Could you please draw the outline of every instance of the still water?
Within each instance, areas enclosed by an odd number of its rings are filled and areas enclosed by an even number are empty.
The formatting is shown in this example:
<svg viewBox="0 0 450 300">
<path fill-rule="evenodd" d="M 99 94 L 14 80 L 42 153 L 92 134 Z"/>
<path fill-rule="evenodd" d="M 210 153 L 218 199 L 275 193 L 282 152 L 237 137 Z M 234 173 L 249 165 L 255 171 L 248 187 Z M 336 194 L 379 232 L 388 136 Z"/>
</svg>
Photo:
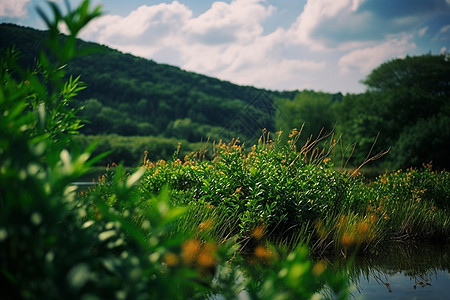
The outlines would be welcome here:
<svg viewBox="0 0 450 300">
<path fill-rule="evenodd" d="M 353 265 L 348 268 L 349 275 L 354 287 L 352 291 L 352 299 L 359 299 L 450 299 L 450 246 L 426 244 L 408 244 L 402 243 L 390 246 L 388 250 L 369 258 L 356 258 Z"/>
<path fill-rule="evenodd" d="M 440 299 L 450 299 L 450 273 L 445 270 L 432 270 L 430 274 L 411 276 L 403 272 L 397 272 L 393 274 L 389 274 L 382 272 L 378 275 L 366 277 L 362 274 L 358 286 L 352 293 L 353 299 Z"/>
</svg>

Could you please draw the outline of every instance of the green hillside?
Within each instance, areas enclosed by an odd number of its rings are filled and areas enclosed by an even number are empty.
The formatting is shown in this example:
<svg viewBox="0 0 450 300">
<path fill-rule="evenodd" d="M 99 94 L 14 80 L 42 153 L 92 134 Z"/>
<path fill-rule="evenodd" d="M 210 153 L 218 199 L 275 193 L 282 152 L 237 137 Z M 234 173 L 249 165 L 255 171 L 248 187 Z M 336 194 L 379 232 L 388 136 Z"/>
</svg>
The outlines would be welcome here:
<svg viewBox="0 0 450 300">
<path fill-rule="evenodd" d="M 378 67 L 363 81 L 367 86 L 366 93 L 345 95 L 311 91 L 273 91 L 238 85 L 171 66 L 120 52 L 102 45 L 77 40 L 77 53 L 82 53 L 66 67 L 66 74 L 80 75 L 87 88 L 78 93 L 77 100 L 71 103 L 72 107 L 82 109 L 77 113 L 86 123 L 76 140 L 84 147 L 95 141 L 98 145 L 97 152 L 112 150 L 112 154 L 100 164 L 123 162 L 127 165 L 135 165 L 141 162 L 145 151 L 149 151 L 149 158 L 153 160 L 170 158 L 181 142 L 180 156 L 205 146 L 205 141 L 227 141 L 237 137 L 248 146 L 256 143 L 264 127 L 271 132 L 283 130 L 285 140 L 291 129 L 302 127 L 302 135 L 297 142 L 299 147 L 311 137 L 316 138 L 321 131 L 322 136 L 334 130 L 340 148 L 333 152 L 336 166 L 356 167 L 369 157 L 390 149 L 389 154 L 371 164 L 379 169 L 405 168 L 431 162 L 438 168 L 450 168 L 450 160 L 447 153 L 450 141 L 450 59 L 448 54 L 407 57 L 386 62 Z M 0 52 L 14 46 L 21 54 L 20 64 L 35 70 L 41 50 L 46 49 L 47 32 L 10 24 L 0 24 Z M 352 158 L 348 160 L 346 156 L 351 154 Z"/>
<path fill-rule="evenodd" d="M 143 136 L 154 135 L 181 138 L 196 142 L 209 137 L 215 139 L 227 137 L 231 134 L 240 133 L 242 139 L 253 138 L 265 127 L 274 130 L 274 115 L 275 109 L 273 101 L 274 97 L 293 98 L 297 92 L 274 92 L 247 86 L 241 86 L 202 75 L 182 70 L 176 67 L 158 63 L 114 50 L 107 47 L 78 40 L 78 49 L 90 47 L 96 49 L 95 53 L 77 58 L 67 68 L 69 74 L 81 75 L 82 80 L 89 87 L 78 95 L 79 105 L 85 107 L 81 115 L 90 121 L 81 132 L 85 134 L 117 134 L 127 136 L 139 135 Z M 39 52 L 44 47 L 45 32 L 4 23 L 0 28 L 0 43 L 2 50 L 15 44 L 23 56 L 22 63 L 31 66 L 36 62 Z M 249 127 L 237 133 L 234 122 L 236 118 L 243 118 Z"/>
<path fill-rule="evenodd" d="M 81 80 L 89 87 L 78 94 L 74 107 L 82 108 L 79 114 L 86 122 L 79 139 L 83 145 L 95 139 L 100 142 L 99 149 L 115 149 L 110 159 L 117 162 L 127 157 L 125 163 L 132 164 L 141 156 L 143 148 L 159 149 L 154 154 L 155 158 L 165 158 L 176 149 L 179 140 L 187 152 L 200 146 L 190 144 L 208 140 L 227 140 L 238 137 L 248 143 L 254 143 L 264 127 L 272 131 L 276 128 L 274 119 L 276 110 L 274 99 L 280 97 L 290 99 L 294 98 L 298 91 L 286 92 L 269 91 L 248 86 L 241 86 L 184 70 L 179 68 L 123 53 L 105 46 L 78 40 L 77 47 L 79 51 L 89 49 L 90 54 L 78 57 L 67 66 L 67 74 L 81 75 Z M 45 47 L 47 32 L 10 24 L 0 24 L 0 52 L 14 46 L 21 54 L 21 64 L 33 69 L 39 59 L 39 54 Z M 121 143 L 116 145 L 115 135 L 122 136 Z M 150 136 L 153 136 L 151 145 L 146 148 Z M 122 149 L 117 149 L 124 144 L 129 146 Z"/>
</svg>

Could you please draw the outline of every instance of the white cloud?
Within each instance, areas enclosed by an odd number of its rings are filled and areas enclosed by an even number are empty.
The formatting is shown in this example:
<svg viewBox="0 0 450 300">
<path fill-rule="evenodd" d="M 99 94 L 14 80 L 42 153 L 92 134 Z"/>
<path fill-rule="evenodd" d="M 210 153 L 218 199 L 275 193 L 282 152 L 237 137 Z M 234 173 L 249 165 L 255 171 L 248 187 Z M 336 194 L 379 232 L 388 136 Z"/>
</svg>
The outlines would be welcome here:
<svg viewBox="0 0 450 300">
<path fill-rule="evenodd" d="M 27 3 L 31 1 L 29 0 L 4 0 L 0 1 L 0 17 L 21 17 L 25 16 L 27 12 L 26 7 Z"/>
<path fill-rule="evenodd" d="M 261 0 L 240 0 L 234 1 L 229 4 L 222 2 L 215 2 L 210 9 L 198 17 L 190 20 L 187 26 L 186 30 L 189 34 L 202 43 L 211 44 L 233 42 L 237 41 L 242 43 L 253 41 L 255 37 L 261 35 L 264 29 L 261 23 L 276 9 L 272 6 L 266 7 L 260 4 Z"/>
<path fill-rule="evenodd" d="M 140 7 L 125 17 L 113 15 L 106 15 L 93 22 L 82 34 L 82 38 L 106 44 L 125 52 L 153 59 L 157 61 L 177 65 L 187 70 L 193 71 L 238 83 L 270 88 L 292 88 L 292 84 L 287 82 L 298 72 L 315 71 L 325 68 L 325 62 L 318 62 L 311 59 L 285 58 L 284 48 L 289 46 L 285 30 L 280 28 L 269 34 L 265 34 L 263 24 L 275 11 L 275 7 L 266 4 L 265 0 L 235 0 L 228 4 L 224 2 L 215 2 L 208 10 L 196 17 L 190 9 L 176 1 L 171 3 Z"/>
<path fill-rule="evenodd" d="M 343 56 L 339 59 L 338 64 L 342 73 L 346 73 L 356 71 L 358 71 L 363 74 L 367 74 L 372 70 L 385 61 L 397 57 L 403 57 L 415 49 L 416 45 L 411 40 L 411 36 L 404 36 L 399 38 L 390 38 L 386 41 L 380 44 L 370 47 L 355 50 Z"/>
<path fill-rule="evenodd" d="M 341 88 L 345 91 L 346 77 L 356 82 L 377 66 L 390 58 L 401 57 L 415 49 L 413 38 L 424 37 L 430 30 L 427 23 L 413 24 L 418 19 L 405 13 L 398 15 L 397 11 L 387 18 L 380 14 L 381 4 L 375 0 L 306 0 L 304 6 L 291 26 L 277 27 L 270 32 L 266 25 L 279 17 L 275 1 L 257 0 L 235 0 L 230 3 L 215 1 L 208 10 L 195 15 L 189 7 L 177 1 L 155 5 L 143 5 L 126 16 L 106 15 L 96 20 L 83 31 L 81 38 L 102 43 L 125 52 L 179 66 L 184 69 L 228 80 L 236 83 L 276 89 L 294 89 L 311 88 L 322 89 L 325 81 L 327 87 L 336 91 Z M 441 29 L 441 37 L 449 36 L 449 26 Z"/>
<path fill-rule="evenodd" d="M 93 22 L 83 33 L 82 37 L 89 39 L 94 39 L 101 42 L 114 44 L 118 45 L 123 44 L 137 44 L 142 45 L 155 44 L 161 40 L 175 35 L 182 30 L 188 19 L 192 17 L 192 12 L 184 5 L 175 1 L 170 4 L 163 3 L 158 5 L 150 6 L 143 5 L 131 12 L 128 16 L 124 17 L 113 15 L 106 15 Z"/>
<path fill-rule="evenodd" d="M 322 22 L 326 19 L 330 19 L 335 17 L 340 14 L 345 10 L 353 6 L 352 0 L 308 0 L 304 7 L 303 12 L 299 16 L 293 25 L 290 30 L 291 38 L 297 42 L 308 44 L 317 48 L 321 48 L 320 45 L 313 43 L 313 32 L 319 25 Z"/>
<path fill-rule="evenodd" d="M 450 40 L 450 25 L 446 25 L 441 28 L 434 38 L 434 40 Z"/>
<path fill-rule="evenodd" d="M 429 26 L 427 26 L 423 28 L 418 31 L 418 36 L 422 37 L 423 36 L 425 35 L 429 28 L 427 27 Z"/>
</svg>

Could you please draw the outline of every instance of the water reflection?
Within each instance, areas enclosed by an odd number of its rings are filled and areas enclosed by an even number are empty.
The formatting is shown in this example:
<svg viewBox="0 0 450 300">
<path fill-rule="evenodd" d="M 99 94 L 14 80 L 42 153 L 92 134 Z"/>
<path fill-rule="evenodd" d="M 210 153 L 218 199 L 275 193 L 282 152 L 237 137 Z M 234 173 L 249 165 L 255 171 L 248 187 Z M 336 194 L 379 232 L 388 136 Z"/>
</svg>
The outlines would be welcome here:
<svg viewBox="0 0 450 300">
<path fill-rule="evenodd" d="M 351 293 L 355 299 L 449 299 L 450 287 L 450 245 L 415 244 L 396 243 L 388 247 L 383 251 L 372 256 L 362 257 L 357 257 L 351 266 L 347 267 L 351 280 L 355 286 L 355 290 Z"/>
</svg>

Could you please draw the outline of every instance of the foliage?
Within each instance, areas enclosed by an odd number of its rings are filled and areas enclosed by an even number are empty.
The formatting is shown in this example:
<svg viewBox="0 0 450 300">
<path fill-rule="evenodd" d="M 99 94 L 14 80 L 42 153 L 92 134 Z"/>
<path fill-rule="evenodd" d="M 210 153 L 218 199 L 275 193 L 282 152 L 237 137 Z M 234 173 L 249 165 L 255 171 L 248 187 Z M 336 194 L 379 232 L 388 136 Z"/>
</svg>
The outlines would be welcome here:
<svg viewBox="0 0 450 300">
<path fill-rule="evenodd" d="M 107 151 L 111 153 L 107 156 L 100 160 L 97 164 L 103 167 L 107 165 L 118 164 L 123 164 L 126 166 L 138 166 L 143 163 L 144 153 L 148 152 L 148 158 L 153 160 L 162 159 L 169 160 L 177 149 L 179 143 L 183 144 L 180 151 L 181 156 L 189 153 L 197 151 L 202 147 L 202 143 L 190 143 L 184 140 L 178 139 L 153 136 L 121 136 L 116 134 L 100 135 L 86 135 L 80 134 L 75 137 L 74 141 L 79 144 L 81 148 L 85 148 L 94 143 L 97 145 L 92 155 L 97 155 Z"/>
<path fill-rule="evenodd" d="M 287 143 L 282 142 L 279 135 L 272 141 L 268 133 L 264 133 L 258 145 L 246 150 L 237 140 L 227 144 L 219 143 L 213 147 L 212 159 L 204 160 L 208 149 L 186 156 L 182 161 L 175 156 L 172 161 L 145 161 L 146 172 L 139 188 L 143 197 L 156 193 L 167 183 L 171 189 L 172 201 L 177 204 L 183 204 L 193 208 L 193 219 L 187 219 L 179 229 L 188 231 L 197 226 L 212 219 L 217 228 L 227 228 L 226 233 L 216 228 L 214 236 L 222 240 L 231 232 L 238 234 L 246 250 L 255 246 L 253 235 L 254 228 L 262 228 L 267 239 L 278 245 L 294 246 L 299 242 L 308 243 L 314 252 L 333 251 L 346 254 L 361 251 L 372 251 L 385 242 L 393 239 L 448 240 L 450 229 L 448 206 L 450 194 L 449 172 L 435 172 L 428 168 L 419 170 L 411 169 L 384 175 L 369 183 L 356 170 L 351 173 L 341 173 L 333 169 L 330 157 L 337 142 L 329 144 L 328 148 L 320 150 L 318 141 L 310 142 L 301 148 L 295 147 L 299 132 L 293 130 Z"/>
<path fill-rule="evenodd" d="M 0 107 L 3 113 L 0 124 L 0 280 L 7 299 L 104 299 L 207 299 L 219 295 L 231 300 L 243 294 L 255 299 L 283 299 L 321 297 L 328 288 L 336 298 L 348 298 L 347 276 L 333 270 L 324 262 L 311 260 L 305 241 L 315 251 L 335 250 L 348 256 L 354 251 L 369 249 L 389 239 L 449 240 L 450 232 L 449 200 L 450 194 L 449 172 L 434 172 L 429 168 L 413 169 L 383 175 L 369 184 L 355 173 L 351 174 L 335 172 L 330 157 L 338 143 L 332 138 L 324 144 L 321 139 L 308 141 L 299 147 L 300 132 L 294 130 L 285 144 L 279 133 L 273 141 L 265 130 L 259 143 L 247 149 L 236 140 L 227 144 L 220 142 L 179 159 L 181 148 L 177 149 L 171 160 L 152 162 L 147 153 L 142 167 L 129 174 L 120 166 L 108 170 L 90 191 L 77 191 L 71 182 L 88 173 L 95 162 L 103 157 L 89 158 L 93 150 L 77 151 L 72 136 L 78 132 L 81 123 L 70 104 L 82 87 L 78 77 L 65 76 L 63 64 L 76 55 L 75 36 L 85 24 L 100 13 L 98 8 L 91 10 L 87 0 L 64 15 L 55 3 L 50 3 L 54 18 L 43 17 L 50 29 L 51 59 L 43 53 L 35 70 L 24 70 L 19 67 L 17 53 L 10 49 L 1 59 Z M 71 34 L 60 41 L 57 28 L 64 22 Z"/>
<path fill-rule="evenodd" d="M 78 100 L 71 103 L 71 107 L 77 110 L 85 107 L 77 114 L 87 122 L 80 132 L 87 135 L 117 134 L 123 136 L 150 136 L 181 139 L 190 142 L 229 140 L 233 137 L 238 137 L 247 144 L 257 139 L 260 130 L 266 128 L 271 131 L 282 130 L 286 133 L 304 123 L 304 134 L 299 142 L 305 142 L 311 135 L 316 138 L 323 127 L 323 134 L 335 128 L 338 135 L 343 135 L 343 148 L 353 153 L 348 164 L 355 166 L 362 162 L 369 151 L 376 153 L 390 149 L 390 154 L 372 164 L 380 170 L 417 167 L 432 160 L 436 168 L 442 169 L 450 167 L 444 151 L 448 148 L 449 106 L 449 65 L 448 54 L 434 55 L 430 54 L 391 60 L 380 65 L 363 81 L 368 87 L 367 92 L 355 95 L 330 94 L 311 91 L 278 92 L 238 86 L 212 78 L 184 71 L 177 68 L 121 53 L 100 45 L 76 40 L 77 52 L 86 52 L 90 48 L 96 48 L 95 53 L 76 58 L 66 66 L 71 74 L 81 74 L 90 89 L 79 90 Z M 2 23 L 0 33 L 0 49 L 10 48 L 15 44 L 17 49 L 24 49 L 19 64 L 31 67 L 39 57 L 38 50 L 43 49 L 44 32 Z M 267 95 L 264 105 L 260 105 L 257 100 L 260 95 Z M 59 43 L 68 37 L 60 36 Z M 132 159 L 137 161 L 142 154 Z"/>
<path fill-rule="evenodd" d="M 166 184 L 170 186 L 173 198 L 190 203 L 194 199 L 204 204 L 218 207 L 236 216 L 241 232 L 246 232 L 264 223 L 274 235 L 292 234 L 301 225 L 312 219 L 324 217 L 327 212 L 343 205 L 344 187 L 347 179 L 327 165 L 330 159 L 320 155 L 313 146 L 295 150 L 294 140 L 298 138 L 298 132 L 293 133 L 289 144 L 281 143 L 279 135 L 275 141 L 271 141 L 266 131 L 259 143 L 247 152 L 237 139 L 228 144 L 220 143 L 213 146 L 212 160 L 202 160 L 204 152 L 186 156 L 183 163 L 180 159 L 170 162 L 160 161 L 153 163 L 148 160 L 144 166 L 148 169 L 141 186 L 143 195 L 155 193 Z"/>
<path fill-rule="evenodd" d="M 332 131 L 336 122 L 336 118 L 333 107 L 335 103 L 341 100 L 342 96 L 341 94 L 335 94 L 335 95 L 324 93 L 309 91 L 302 91 L 296 95 L 294 99 L 277 99 L 277 105 L 276 128 L 286 133 L 287 133 L 293 128 L 297 128 L 304 123 L 303 132 L 298 144 L 304 144 L 308 138 L 312 137 L 315 138 L 321 132 L 328 133 Z M 287 139 L 287 134 L 286 134 L 285 139 Z"/>
<path fill-rule="evenodd" d="M 73 42 L 78 31 L 100 13 L 98 8 L 91 10 L 87 0 L 71 11 L 70 7 L 64 16 L 57 4 L 50 2 L 54 20 L 40 13 L 52 31 L 49 44 L 55 58 L 48 60 L 46 54 L 41 54 L 39 70 L 25 71 L 18 66 L 16 53 L 12 50 L 2 57 L 0 73 L 0 106 L 2 113 L 0 120 L 0 277 L 3 298 L 9 299 L 205 299 L 222 294 L 231 300 L 244 290 L 251 292 L 255 299 L 289 299 L 296 297 L 311 296 L 328 284 L 331 289 L 343 297 L 347 296 L 345 276 L 335 276 L 323 266 L 316 267 L 308 256 L 306 247 L 287 255 L 287 259 L 274 259 L 260 251 L 254 254 L 273 264 L 276 274 L 267 269 L 267 277 L 255 279 L 250 275 L 253 267 L 242 262 L 243 267 L 232 263 L 238 259 L 236 239 L 230 238 L 220 244 L 207 236 L 172 230 L 187 212 L 187 208 L 170 204 L 167 190 L 162 189 L 158 196 L 147 194 L 143 202 L 138 183 L 145 169 L 128 174 L 119 166 L 112 175 L 107 173 L 92 192 L 79 191 L 76 195 L 76 188 L 70 183 L 88 172 L 99 157 L 89 159 L 92 148 L 78 154 L 70 139 L 79 129 L 80 121 L 68 105 L 79 90 L 79 80 L 71 78 L 63 83 L 64 68 L 56 62 L 65 62 L 77 53 Z M 57 30 L 62 22 L 69 28 L 71 35 L 60 44 Z M 244 270 L 247 275 L 243 284 L 236 275 L 243 274 Z"/>
<path fill-rule="evenodd" d="M 418 167 L 422 164 L 434 161 L 434 166 L 442 169 L 450 167 L 447 156 L 442 151 L 448 147 L 450 138 L 448 134 L 450 89 L 449 91 L 450 63 L 448 54 L 432 55 L 427 55 L 391 60 L 374 69 L 363 82 L 368 86 L 368 90 L 365 94 L 354 96 L 344 97 L 339 120 L 342 132 L 361 144 L 362 153 L 367 152 L 370 147 L 370 142 L 365 139 L 373 139 L 380 133 L 376 150 L 392 148 L 392 155 L 387 156 L 384 166 L 392 169 L 412 167 Z"/>
<path fill-rule="evenodd" d="M 240 86 L 227 82 L 186 71 L 177 68 L 116 51 L 107 47 L 76 40 L 76 52 L 95 49 L 94 53 L 77 57 L 67 65 L 68 73 L 81 75 L 84 82 L 90 87 L 78 94 L 78 101 L 71 104 L 76 108 L 84 107 L 79 116 L 88 121 L 80 132 L 87 135 L 114 134 L 126 136 L 159 136 L 181 138 L 193 143 L 201 140 L 225 138 L 236 135 L 231 126 L 233 120 L 245 110 L 255 124 L 251 126 L 252 132 L 245 131 L 239 132 L 241 139 L 258 138 L 259 130 L 265 127 L 270 130 L 274 129 L 274 113 L 273 97 L 292 98 L 297 92 L 278 92 Z M 14 45 L 23 52 L 23 57 L 20 61 L 21 65 L 32 66 L 39 57 L 38 51 L 43 49 L 43 32 L 10 24 L 2 24 L 0 32 L 0 50 Z M 261 107 L 256 101 L 261 94 L 268 95 L 265 106 Z M 59 39 L 64 41 L 64 35 Z"/>
</svg>

